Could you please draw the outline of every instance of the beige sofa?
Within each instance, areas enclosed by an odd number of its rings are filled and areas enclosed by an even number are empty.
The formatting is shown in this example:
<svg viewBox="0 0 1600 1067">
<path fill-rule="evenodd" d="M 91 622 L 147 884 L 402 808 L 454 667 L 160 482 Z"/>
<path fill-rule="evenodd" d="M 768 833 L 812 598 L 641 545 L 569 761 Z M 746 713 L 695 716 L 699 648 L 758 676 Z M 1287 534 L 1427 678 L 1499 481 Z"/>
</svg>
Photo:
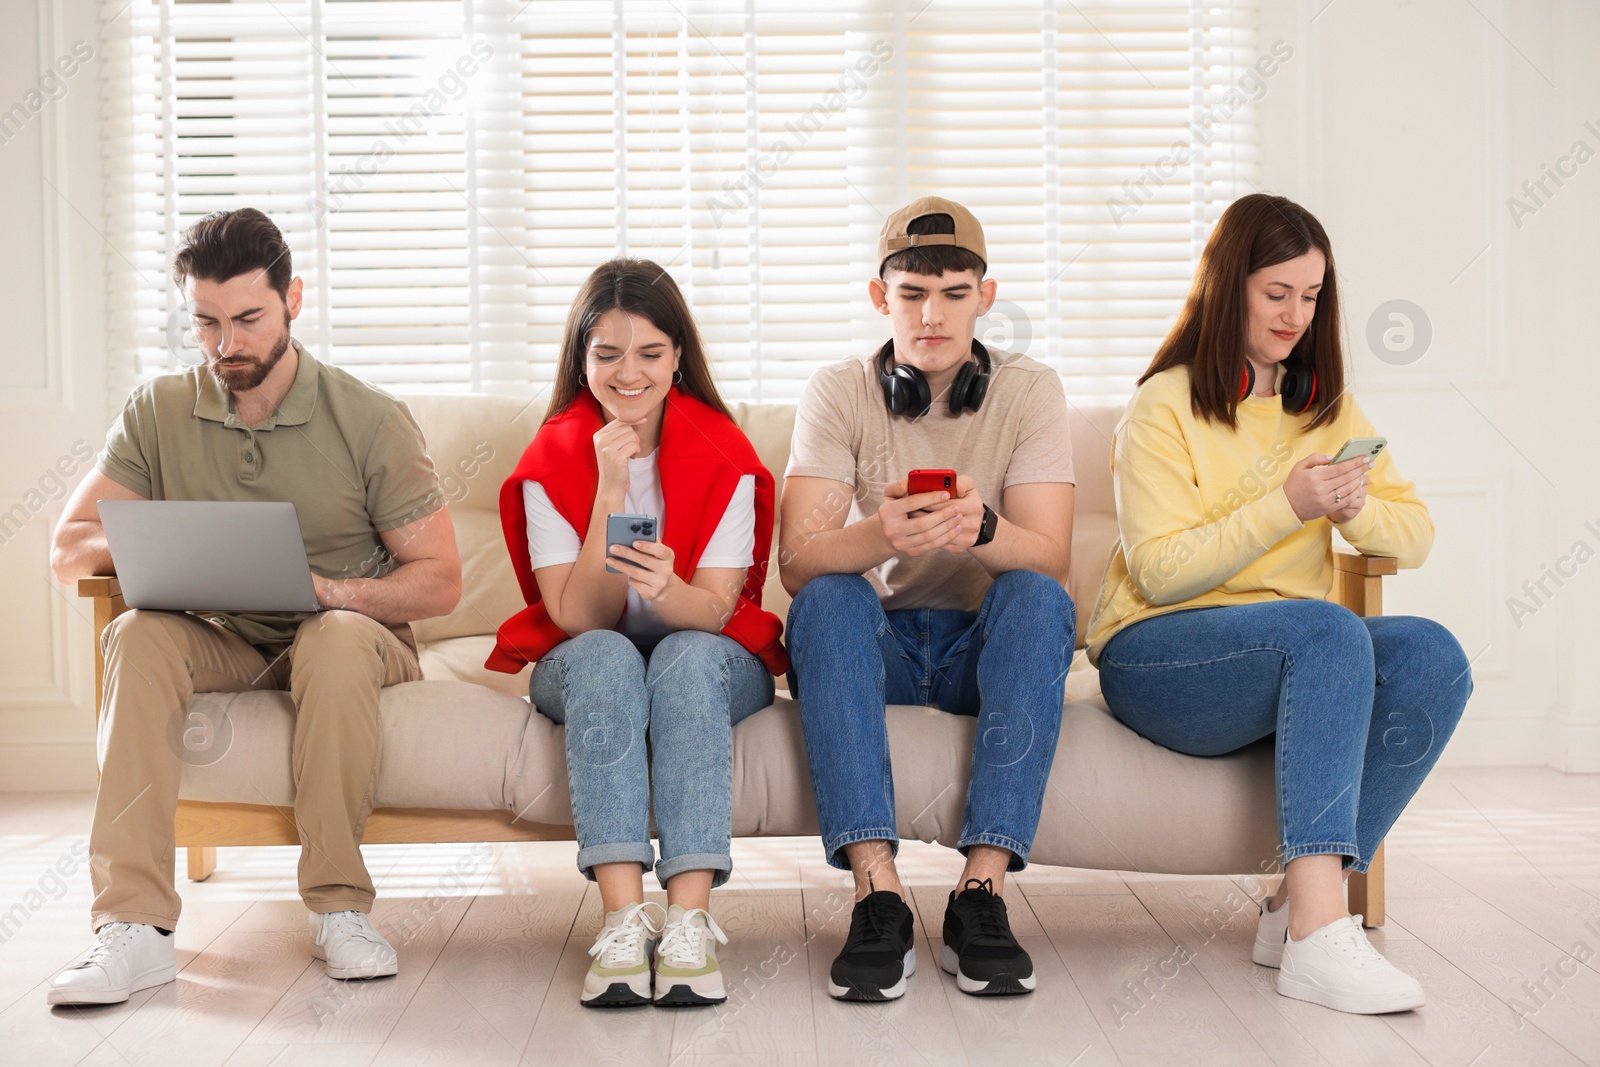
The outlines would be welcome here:
<svg viewBox="0 0 1600 1067">
<path fill-rule="evenodd" d="M 572 833 L 562 729 L 529 707 L 526 678 L 483 670 L 496 627 L 522 605 L 503 542 L 497 508 L 499 490 L 539 423 L 544 404 L 489 396 L 427 396 L 407 400 L 424 431 L 451 505 L 465 576 L 463 599 L 452 615 L 415 625 L 426 680 L 392 687 L 382 694 L 383 754 L 376 809 L 365 832 L 367 842 L 571 839 Z M 1183 756 L 1141 738 L 1111 717 L 1080 645 L 1116 533 L 1108 463 L 1117 409 L 1075 409 L 1071 422 L 1078 482 L 1069 590 L 1077 606 L 1079 651 L 1069 676 L 1060 737 L 1031 859 L 1040 864 L 1186 874 L 1249 874 L 1273 871 L 1277 837 L 1270 738 L 1231 755 L 1207 758 Z M 187 754 L 177 821 L 178 845 L 187 846 L 190 878 L 205 878 L 215 866 L 217 845 L 295 844 L 289 750 L 293 710 L 287 693 L 197 694 L 189 716 L 204 744 Z M 975 719 L 898 705 L 888 710 L 900 836 L 951 845 L 959 835 Z M 775 704 L 744 721 L 734 731 L 734 835 L 816 835 L 817 827 L 797 706 L 781 692 Z M 781 485 L 795 410 L 789 405 L 740 405 L 734 412 Z M 1360 614 L 1379 614 L 1381 575 L 1394 573 L 1394 561 L 1340 554 L 1336 597 Z M 1351 879 L 1352 908 L 1376 926 L 1383 918 L 1381 854 L 1370 875 Z M 80 582 L 80 594 L 96 597 L 97 633 L 122 607 L 113 578 Z M 765 605 L 783 617 L 789 604 L 773 566 Z"/>
</svg>

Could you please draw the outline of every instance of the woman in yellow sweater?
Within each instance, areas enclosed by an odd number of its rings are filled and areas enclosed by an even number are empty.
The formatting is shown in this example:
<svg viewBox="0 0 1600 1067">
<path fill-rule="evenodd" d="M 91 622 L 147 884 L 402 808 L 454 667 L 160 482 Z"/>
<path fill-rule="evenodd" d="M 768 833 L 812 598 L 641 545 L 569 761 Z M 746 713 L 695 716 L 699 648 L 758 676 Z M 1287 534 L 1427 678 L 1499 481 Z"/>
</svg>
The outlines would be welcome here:
<svg viewBox="0 0 1600 1067">
<path fill-rule="evenodd" d="M 1347 1012 L 1403 1011 L 1423 1004 L 1422 986 L 1379 955 L 1346 909 L 1343 880 L 1349 870 L 1365 871 L 1378 845 L 1437 760 L 1473 689 L 1467 660 L 1454 636 L 1431 620 L 1409 617 L 1362 618 L 1327 600 L 1333 580 L 1332 528 L 1364 554 L 1394 556 L 1400 567 L 1419 567 L 1431 547 L 1434 529 L 1426 509 L 1387 453 L 1330 464 L 1345 440 L 1377 434 L 1345 387 L 1334 260 L 1325 230 L 1307 210 L 1284 198 L 1250 194 L 1228 207 L 1208 242 L 1184 309 L 1144 376 L 1114 436 L 1113 473 L 1120 536 L 1089 628 L 1088 645 L 1108 705 L 1120 721 L 1161 745 L 1190 754 L 1215 756 L 1276 734 L 1277 812 L 1285 877 L 1276 898 L 1264 903 L 1252 958 L 1278 970 L 1278 992 Z"/>
</svg>

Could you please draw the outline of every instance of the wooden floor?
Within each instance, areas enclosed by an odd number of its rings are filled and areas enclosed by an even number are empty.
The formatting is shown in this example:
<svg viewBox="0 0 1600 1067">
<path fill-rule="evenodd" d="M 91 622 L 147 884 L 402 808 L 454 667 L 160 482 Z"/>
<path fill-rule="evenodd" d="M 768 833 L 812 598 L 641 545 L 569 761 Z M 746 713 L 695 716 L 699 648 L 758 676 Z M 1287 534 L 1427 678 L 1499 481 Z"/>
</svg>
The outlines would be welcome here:
<svg viewBox="0 0 1600 1067">
<path fill-rule="evenodd" d="M 1272 972 L 1249 962 L 1260 885 L 1247 878 L 1173 878 L 1034 867 L 1015 878 L 1007 895 L 1014 929 L 1036 963 L 1039 991 L 1028 998 L 981 1000 L 962 995 L 937 967 L 944 898 L 959 870 L 959 856 L 933 846 L 907 845 L 901 855 L 918 914 L 917 973 L 904 1000 L 890 1005 L 840 1005 L 825 995 L 826 972 L 847 931 L 851 901 L 847 879 L 823 864 L 814 839 L 736 841 L 734 880 L 715 897 L 714 912 L 732 940 L 721 952 L 731 1000 L 718 1010 L 582 1010 L 576 997 L 600 910 L 573 866 L 574 845 L 374 846 L 366 851 L 381 894 L 374 919 L 400 951 L 400 976 L 365 984 L 330 981 L 309 954 L 305 914 L 294 890 L 295 849 L 227 849 L 207 884 L 184 883 L 178 981 L 111 1008 L 48 1009 L 45 980 L 87 945 L 88 874 L 83 859 L 91 800 L 85 795 L 0 793 L 0 1064 L 274 1064 L 587 1064 L 694 1065 L 1199 1064 L 1600 1064 L 1600 778 L 1531 770 L 1456 770 L 1436 772 L 1389 839 L 1389 923 L 1372 941 L 1426 985 L 1426 1008 L 1383 1018 L 1345 1015 L 1276 996 Z"/>
</svg>

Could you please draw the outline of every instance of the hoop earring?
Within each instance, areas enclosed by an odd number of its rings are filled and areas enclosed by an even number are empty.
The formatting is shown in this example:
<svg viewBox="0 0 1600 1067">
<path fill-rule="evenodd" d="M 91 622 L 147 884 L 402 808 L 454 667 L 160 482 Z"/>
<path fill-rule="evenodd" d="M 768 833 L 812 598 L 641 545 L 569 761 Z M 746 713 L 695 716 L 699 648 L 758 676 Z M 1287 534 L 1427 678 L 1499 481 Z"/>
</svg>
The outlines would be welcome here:
<svg viewBox="0 0 1600 1067">
<path fill-rule="evenodd" d="M 683 375 L 680 369 L 679 371 L 675 371 L 672 377 L 672 384 L 677 385 L 681 383 L 683 379 Z"/>
<path fill-rule="evenodd" d="M 580 372 L 578 379 L 578 383 L 580 387 L 587 388 L 588 384 L 587 376 L 585 372 Z"/>
</svg>

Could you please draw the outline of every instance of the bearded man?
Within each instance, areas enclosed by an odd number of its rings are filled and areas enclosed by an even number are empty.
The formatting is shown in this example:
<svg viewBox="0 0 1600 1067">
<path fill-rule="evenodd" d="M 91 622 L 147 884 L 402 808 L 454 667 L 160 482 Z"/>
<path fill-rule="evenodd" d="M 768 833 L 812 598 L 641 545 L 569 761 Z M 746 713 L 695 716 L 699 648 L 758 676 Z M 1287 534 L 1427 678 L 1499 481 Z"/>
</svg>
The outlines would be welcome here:
<svg viewBox="0 0 1600 1067">
<path fill-rule="evenodd" d="M 175 979 L 174 940 L 181 904 L 174 881 L 174 818 L 183 764 L 181 738 L 194 692 L 288 689 L 296 707 L 292 754 L 296 821 L 302 846 L 298 891 L 310 911 L 311 949 L 335 979 L 374 978 L 397 973 L 397 953 L 369 920 L 375 888 L 358 849 L 377 783 L 380 742 L 378 699 L 381 687 L 422 678 L 410 622 L 450 612 L 460 598 L 460 566 L 452 524 L 419 428 L 402 402 L 311 355 L 289 332 L 302 307 L 303 288 L 280 230 L 264 213 L 248 208 L 207 215 L 188 230 L 172 265 L 204 363 L 137 386 L 111 429 L 96 468 L 75 491 L 54 534 L 51 566 L 60 581 L 115 573 L 96 505 L 103 500 L 288 501 L 295 505 L 319 606 L 319 612 L 180 612 L 133 610 L 118 616 L 103 633 L 104 687 L 98 734 L 100 777 L 90 842 L 94 944 L 51 981 L 50 1004 L 107 1004 Z"/>
</svg>

